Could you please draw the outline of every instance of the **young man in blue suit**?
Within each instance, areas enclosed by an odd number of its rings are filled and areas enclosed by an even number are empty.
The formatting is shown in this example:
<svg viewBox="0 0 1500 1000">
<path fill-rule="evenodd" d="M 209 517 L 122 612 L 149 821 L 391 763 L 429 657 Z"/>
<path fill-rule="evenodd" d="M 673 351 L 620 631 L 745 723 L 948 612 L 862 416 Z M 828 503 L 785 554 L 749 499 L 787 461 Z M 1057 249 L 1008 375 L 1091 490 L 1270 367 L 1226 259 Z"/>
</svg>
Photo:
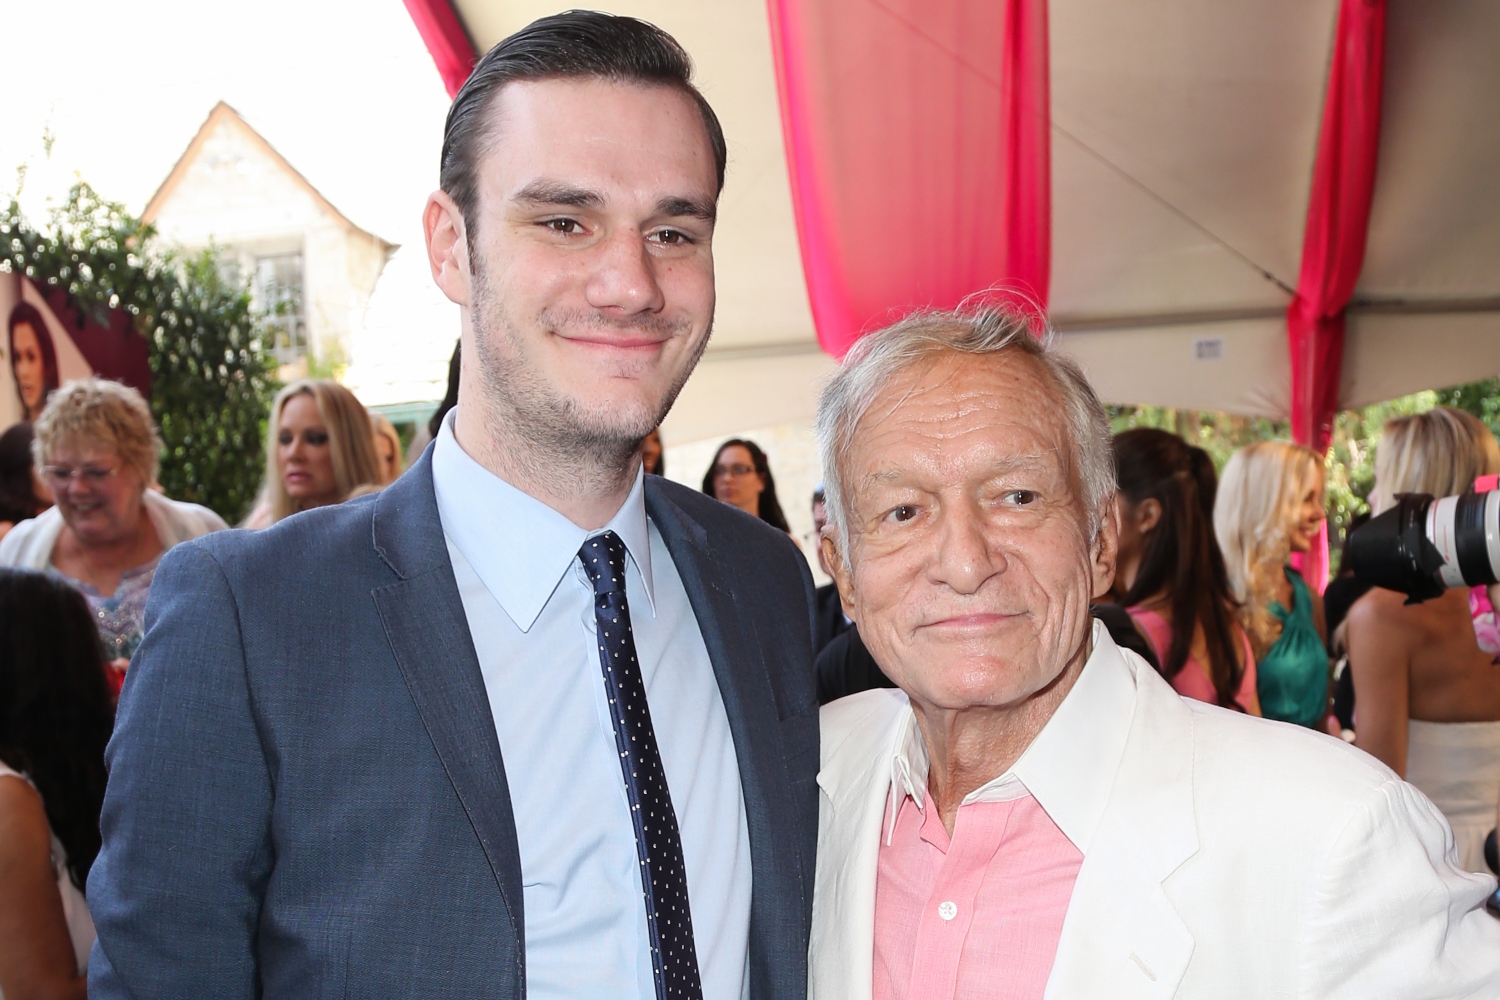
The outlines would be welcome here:
<svg viewBox="0 0 1500 1000">
<path fill-rule="evenodd" d="M 111 746 L 101 851 L 87 893 L 99 934 L 89 969 L 91 997 L 415 996 L 800 1000 L 804 996 L 816 825 L 817 718 L 811 671 L 812 587 L 807 567 L 785 535 L 697 493 L 641 473 L 637 447 L 667 412 L 708 341 L 714 305 L 712 238 L 726 150 L 715 115 L 691 84 L 689 60 L 669 35 L 635 20 L 575 11 L 538 21 L 489 52 L 454 101 L 445 132 L 441 181 L 423 216 L 433 278 L 463 312 L 460 403 L 422 459 L 399 481 L 375 496 L 295 516 L 262 533 L 226 533 L 172 550 L 156 573 L 144 642 L 128 677 Z"/>
</svg>

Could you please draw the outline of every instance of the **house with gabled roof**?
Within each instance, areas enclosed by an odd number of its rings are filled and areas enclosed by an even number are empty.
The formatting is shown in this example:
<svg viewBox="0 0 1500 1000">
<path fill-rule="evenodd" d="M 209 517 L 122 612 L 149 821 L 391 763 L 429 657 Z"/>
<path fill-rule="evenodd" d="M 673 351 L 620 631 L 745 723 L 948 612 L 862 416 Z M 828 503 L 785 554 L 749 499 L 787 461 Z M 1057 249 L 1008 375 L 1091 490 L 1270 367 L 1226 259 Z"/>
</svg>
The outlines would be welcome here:
<svg viewBox="0 0 1500 1000">
<path fill-rule="evenodd" d="M 309 360 L 336 367 L 346 361 L 377 282 L 396 245 L 361 228 L 344 215 L 226 102 L 217 103 L 141 214 L 166 239 L 191 252 L 214 247 L 228 280 L 248 283 L 256 307 L 268 314 L 273 333 L 271 348 L 286 379 L 306 372 Z"/>
</svg>

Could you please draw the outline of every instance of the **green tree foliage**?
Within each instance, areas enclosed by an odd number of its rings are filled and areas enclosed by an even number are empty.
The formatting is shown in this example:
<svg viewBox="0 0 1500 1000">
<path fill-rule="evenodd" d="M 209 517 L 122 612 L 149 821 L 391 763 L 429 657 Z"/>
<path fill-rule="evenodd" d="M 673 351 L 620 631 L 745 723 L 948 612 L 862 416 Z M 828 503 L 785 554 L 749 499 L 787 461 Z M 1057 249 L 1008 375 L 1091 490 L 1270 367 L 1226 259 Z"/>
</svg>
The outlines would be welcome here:
<svg viewBox="0 0 1500 1000">
<path fill-rule="evenodd" d="M 168 496 L 206 505 L 233 522 L 249 510 L 264 470 L 263 430 L 274 382 L 273 369 L 262 348 L 259 323 L 246 290 L 225 283 L 210 251 L 185 257 L 162 245 L 153 229 L 131 216 L 122 205 L 104 200 L 85 183 L 72 187 L 65 204 L 52 210 L 47 227 L 33 228 L 23 216 L 14 197 L 0 213 L 0 269 L 23 273 L 43 285 L 65 289 L 73 304 L 103 322 L 106 310 L 120 307 L 132 317 L 136 331 L 148 340 L 153 409 L 164 443 L 159 480 Z"/>
</svg>

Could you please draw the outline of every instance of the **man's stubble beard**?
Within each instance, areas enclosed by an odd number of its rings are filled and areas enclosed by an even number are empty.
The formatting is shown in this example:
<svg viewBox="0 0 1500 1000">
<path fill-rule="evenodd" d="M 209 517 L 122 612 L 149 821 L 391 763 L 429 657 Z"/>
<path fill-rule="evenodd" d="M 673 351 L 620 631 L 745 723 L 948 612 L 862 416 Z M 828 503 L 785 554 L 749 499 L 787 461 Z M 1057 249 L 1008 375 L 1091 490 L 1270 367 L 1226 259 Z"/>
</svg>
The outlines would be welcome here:
<svg viewBox="0 0 1500 1000">
<path fill-rule="evenodd" d="M 473 273 L 472 323 L 482 394 L 483 423 L 494 447 L 528 477 L 560 484 L 572 479 L 581 487 L 586 481 L 618 477 L 629 472 L 643 440 L 661 424 L 706 349 L 712 326 L 652 412 L 622 412 L 621 408 L 591 407 L 553 388 L 524 357 L 524 336 L 504 309 L 485 272 Z M 596 325 L 660 330 L 669 324 L 646 322 L 611 324 L 595 313 L 582 319 Z M 551 325 L 545 312 L 537 318 L 539 327 Z"/>
</svg>

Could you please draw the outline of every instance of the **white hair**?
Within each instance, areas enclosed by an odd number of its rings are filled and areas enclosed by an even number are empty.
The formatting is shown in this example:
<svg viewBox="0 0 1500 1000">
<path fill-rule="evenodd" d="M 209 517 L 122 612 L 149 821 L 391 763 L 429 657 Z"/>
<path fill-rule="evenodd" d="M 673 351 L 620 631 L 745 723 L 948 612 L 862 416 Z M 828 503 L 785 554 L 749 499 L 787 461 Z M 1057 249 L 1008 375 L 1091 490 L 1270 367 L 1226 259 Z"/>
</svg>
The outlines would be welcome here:
<svg viewBox="0 0 1500 1000">
<path fill-rule="evenodd" d="M 848 561 L 849 511 L 842 462 L 859 424 L 879 394 L 902 373 L 947 353 L 981 356 L 1012 353 L 1033 359 L 1054 391 L 1069 429 L 1072 468 L 1091 536 L 1096 537 L 1116 490 L 1110 421 L 1104 409 L 1077 363 L 1056 349 L 1052 330 L 1038 327 L 1023 313 L 990 305 L 949 311 L 922 310 L 859 340 L 821 391 L 816 426 L 829 521 L 836 531 L 843 560 Z"/>
</svg>

